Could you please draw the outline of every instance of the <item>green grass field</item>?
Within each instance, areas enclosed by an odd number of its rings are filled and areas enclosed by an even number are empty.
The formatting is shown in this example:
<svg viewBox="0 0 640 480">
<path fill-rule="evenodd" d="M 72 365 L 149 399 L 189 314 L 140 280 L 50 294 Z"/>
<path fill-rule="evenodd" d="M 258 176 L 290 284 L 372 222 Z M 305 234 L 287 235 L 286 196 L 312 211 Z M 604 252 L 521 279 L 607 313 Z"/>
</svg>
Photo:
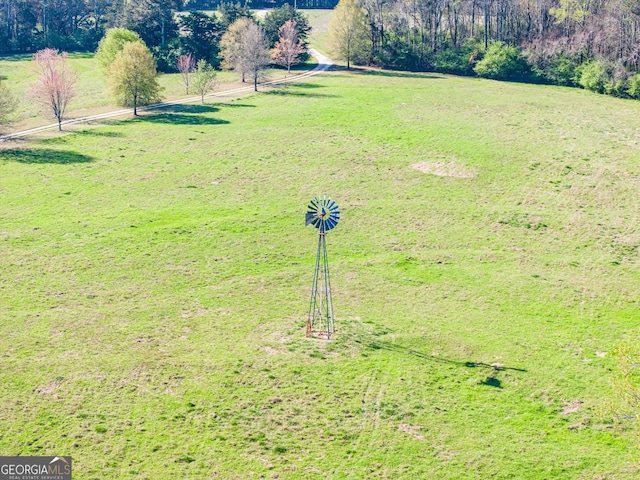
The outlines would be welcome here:
<svg viewBox="0 0 640 480">
<path fill-rule="evenodd" d="M 614 383 L 619 373 L 614 349 L 638 328 L 638 298 L 640 293 L 638 212 L 640 104 L 568 89 L 422 74 L 337 71 L 309 79 L 306 83 L 223 103 L 174 108 L 159 115 L 104 125 L 55 138 L 3 145 L 0 158 L 0 454 L 73 455 L 75 475 L 81 479 L 321 478 L 456 479 L 636 479 L 639 475 L 636 422 L 613 415 Z M 326 192 L 344 211 L 340 225 L 328 235 L 338 333 L 331 343 L 303 337 L 317 236 L 302 220 L 308 199 Z"/>
<path fill-rule="evenodd" d="M 310 25 L 313 27 L 312 34 L 309 40 L 312 46 L 324 52 L 330 53 L 330 48 L 328 36 L 329 25 L 331 17 L 332 10 L 318 9 L 312 9 L 308 10 L 302 10 L 309 20 Z"/>
</svg>

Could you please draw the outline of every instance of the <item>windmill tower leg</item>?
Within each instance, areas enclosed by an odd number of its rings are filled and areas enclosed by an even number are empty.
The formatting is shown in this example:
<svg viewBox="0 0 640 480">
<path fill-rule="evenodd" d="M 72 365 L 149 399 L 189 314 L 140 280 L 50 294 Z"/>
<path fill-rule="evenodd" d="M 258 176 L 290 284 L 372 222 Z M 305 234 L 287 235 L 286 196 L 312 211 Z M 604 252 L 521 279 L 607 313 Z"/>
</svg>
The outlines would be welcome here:
<svg viewBox="0 0 640 480">
<path fill-rule="evenodd" d="M 313 331 L 313 327 L 316 320 L 316 313 L 318 310 L 318 285 L 320 269 L 320 264 L 322 248 L 322 240 L 323 236 L 319 234 L 319 239 L 316 258 L 311 294 L 309 310 L 306 326 L 306 336 L 311 338 Z"/>
<path fill-rule="evenodd" d="M 333 332 L 333 312 L 329 270 L 328 257 L 326 245 L 326 236 L 322 234 L 323 254 L 324 280 L 324 295 L 325 293 L 324 303 L 325 309 L 324 316 L 326 321 L 327 339 L 330 339 Z"/>
</svg>

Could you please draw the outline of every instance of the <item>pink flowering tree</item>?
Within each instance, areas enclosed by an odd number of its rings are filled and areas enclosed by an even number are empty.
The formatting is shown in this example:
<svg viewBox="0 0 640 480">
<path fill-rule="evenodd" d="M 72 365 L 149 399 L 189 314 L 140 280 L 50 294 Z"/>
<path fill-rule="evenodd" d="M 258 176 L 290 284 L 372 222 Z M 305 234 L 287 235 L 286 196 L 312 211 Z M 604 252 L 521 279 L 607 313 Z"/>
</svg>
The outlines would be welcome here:
<svg viewBox="0 0 640 480">
<path fill-rule="evenodd" d="M 196 67 L 196 62 L 194 58 L 191 54 L 182 55 L 178 58 L 176 66 L 181 75 L 184 84 L 186 88 L 186 94 L 189 94 L 189 88 L 191 81 L 191 75 L 194 71 Z"/>
<path fill-rule="evenodd" d="M 75 95 L 74 86 L 78 78 L 77 72 L 68 65 L 66 52 L 59 53 L 56 49 L 47 48 L 36 52 L 33 56 L 34 64 L 32 70 L 39 76 L 32 87 L 33 98 L 48 112 L 52 113 L 58 124 L 59 130 L 61 130 L 61 124 L 69 102 Z"/>
</svg>

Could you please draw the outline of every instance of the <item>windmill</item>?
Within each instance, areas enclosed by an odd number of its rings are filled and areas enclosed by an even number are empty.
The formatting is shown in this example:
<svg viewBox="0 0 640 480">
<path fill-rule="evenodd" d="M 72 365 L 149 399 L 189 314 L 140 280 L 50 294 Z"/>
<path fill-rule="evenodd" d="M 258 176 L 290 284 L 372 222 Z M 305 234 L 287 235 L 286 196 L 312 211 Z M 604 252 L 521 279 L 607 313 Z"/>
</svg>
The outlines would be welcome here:
<svg viewBox="0 0 640 480">
<path fill-rule="evenodd" d="M 339 223 L 340 213 L 338 205 L 327 196 L 313 198 L 309 203 L 305 218 L 305 226 L 312 224 L 317 229 L 319 236 L 308 318 L 306 324 L 306 336 L 311 337 L 315 331 L 325 333 L 328 340 L 334 332 L 334 319 L 326 241 L 326 233 L 332 229 Z"/>
</svg>

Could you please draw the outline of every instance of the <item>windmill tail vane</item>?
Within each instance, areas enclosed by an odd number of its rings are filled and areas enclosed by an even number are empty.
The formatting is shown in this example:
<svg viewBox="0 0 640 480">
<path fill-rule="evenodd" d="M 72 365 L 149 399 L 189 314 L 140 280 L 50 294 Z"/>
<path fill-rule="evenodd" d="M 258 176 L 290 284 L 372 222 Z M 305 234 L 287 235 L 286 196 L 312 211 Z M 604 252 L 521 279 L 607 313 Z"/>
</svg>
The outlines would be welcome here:
<svg viewBox="0 0 640 480">
<path fill-rule="evenodd" d="M 335 331 L 333 306 L 326 241 L 326 233 L 336 227 L 340 219 L 340 213 L 338 205 L 327 196 L 317 197 L 310 201 L 305 216 L 305 226 L 311 225 L 318 229 L 318 243 L 308 316 L 306 324 L 306 334 L 309 338 L 315 334 L 326 334 L 328 340 Z"/>
</svg>

